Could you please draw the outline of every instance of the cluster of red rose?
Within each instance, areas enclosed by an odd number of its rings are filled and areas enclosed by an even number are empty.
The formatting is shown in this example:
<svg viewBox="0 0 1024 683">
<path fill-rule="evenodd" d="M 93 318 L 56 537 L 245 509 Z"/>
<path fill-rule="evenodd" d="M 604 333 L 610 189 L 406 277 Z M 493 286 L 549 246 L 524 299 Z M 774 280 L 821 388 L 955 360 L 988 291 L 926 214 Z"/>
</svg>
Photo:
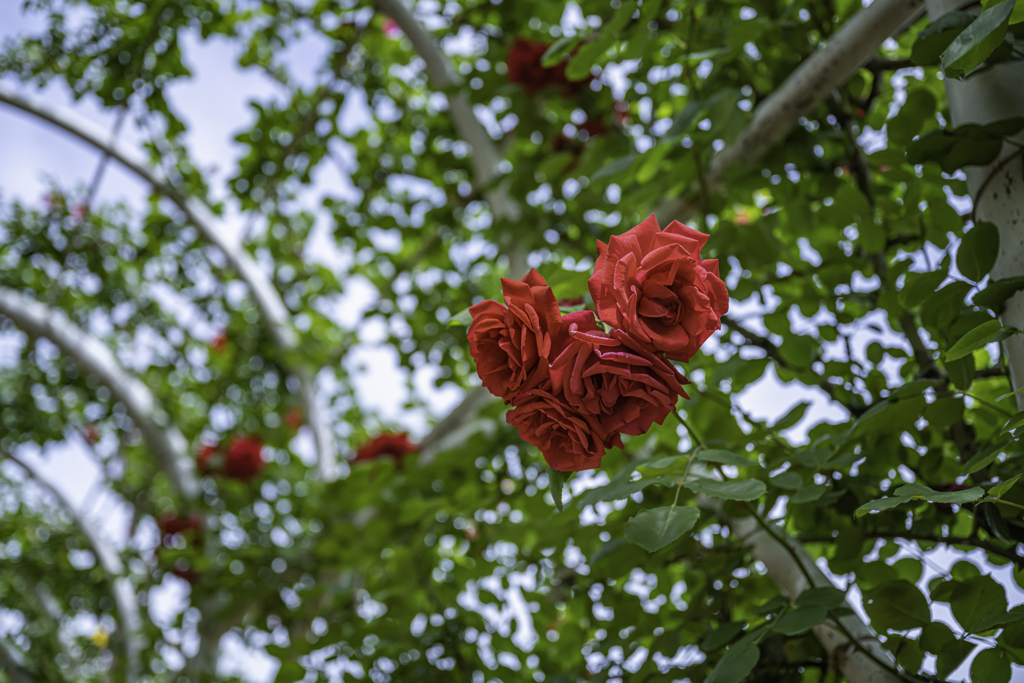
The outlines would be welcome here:
<svg viewBox="0 0 1024 683">
<path fill-rule="evenodd" d="M 598 468 L 607 447 L 622 447 L 621 434 L 641 435 L 673 411 L 687 381 L 670 361 L 687 362 L 721 325 L 721 316 L 728 311 L 728 291 L 720 278 L 717 259 L 701 259 L 700 252 L 709 236 L 674 221 L 662 232 L 653 215 L 634 228 L 597 245 L 599 255 L 589 287 L 601 325 L 590 310 L 562 314 L 552 290 L 534 269 L 520 281 L 502 279 L 505 305 L 488 300 L 470 307 L 469 346 L 484 386 L 514 408 L 505 416 L 508 423 L 518 428 L 522 439 L 540 449 L 550 467 L 564 472 Z"/>
<path fill-rule="evenodd" d="M 199 474 L 219 474 L 242 481 L 251 481 L 266 467 L 261 455 L 263 443 L 257 436 L 234 436 L 225 449 L 219 444 L 205 444 L 197 455 L 196 463 Z"/>
</svg>

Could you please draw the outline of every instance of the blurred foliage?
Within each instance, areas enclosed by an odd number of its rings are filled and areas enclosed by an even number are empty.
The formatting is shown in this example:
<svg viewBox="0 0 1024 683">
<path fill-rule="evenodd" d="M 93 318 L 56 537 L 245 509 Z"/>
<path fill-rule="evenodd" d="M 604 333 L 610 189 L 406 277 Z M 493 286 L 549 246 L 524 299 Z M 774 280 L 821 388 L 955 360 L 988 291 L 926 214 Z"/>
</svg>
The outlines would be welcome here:
<svg viewBox="0 0 1024 683">
<path fill-rule="evenodd" d="M 715 511 L 695 508 L 698 491 L 718 497 L 732 518 L 768 514 L 833 573 L 857 586 L 870 621 L 911 681 L 932 671 L 943 680 L 978 647 L 973 680 L 1003 683 L 1024 659 L 1024 610 L 1007 610 L 1006 588 L 986 574 L 1005 565 L 1023 586 L 1020 417 L 997 342 L 1009 334 L 994 320 L 1004 300 L 1024 283 L 988 279 L 999 233 L 968 215 L 963 167 L 988 163 L 1024 122 L 952 128 L 942 78 L 1020 57 L 1023 25 L 1006 6 L 987 9 L 1003 23 L 964 34 L 974 16 L 919 21 L 885 46 L 762 160 L 730 170 L 720 191 L 694 191 L 712 154 L 734 141 L 760 102 L 862 5 L 854 0 L 714 2 L 420 2 L 466 85 L 464 91 L 506 159 L 499 182 L 523 208 L 517 222 L 492 218 L 440 90 L 432 88 L 409 41 L 366 2 L 153 2 L 30 0 L 23 8 L 46 28 L 4 46 L 0 72 L 30 84 L 63 83 L 74 95 L 126 113 L 149 137 L 149 152 L 184 193 L 246 214 L 244 245 L 271 274 L 301 334 L 302 362 L 318 369 L 335 438 L 348 453 L 389 425 L 360 405 L 348 353 L 382 346 L 393 350 L 411 389 L 415 371 L 434 368 L 437 384 L 468 388 L 476 383 L 462 328 L 448 322 L 475 301 L 498 295 L 512 245 L 525 249 L 565 299 L 583 296 L 596 242 L 636 225 L 667 197 L 684 196 L 702 207 L 692 225 L 711 234 L 704 254 L 719 259 L 735 309 L 723 332 L 683 370 L 694 383 L 680 408 L 693 434 L 673 419 L 608 454 L 599 474 L 570 480 L 576 497 L 557 513 L 542 459 L 504 423 L 504 407 L 488 404 L 462 441 L 427 461 L 359 463 L 328 484 L 301 455 L 305 429 L 297 429 L 298 390 L 243 284 L 174 207 L 154 196 L 146 207 L 89 206 L 85 189 L 55 187 L 40 205 L 4 204 L 0 229 L 0 283 L 60 309 L 107 345 L 148 385 L 195 449 L 239 431 L 260 435 L 272 462 L 255 483 L 203 478 L 204 533 L 160 537 L 155 519 L 186 511 L 121 404 L 52 345 L 0 324 L 13 349 L 0 370 L 0 456 L 69 442 L 93 456 L 109 490 L 130 513 L 123 555 L 144 614 L 144 677 L 155 682 L 228 678 L 214 667 L 226 632 L 281 661 L 276 680 L 569 681 L 595 680 L 838 681 L 841 677 L 809 628 L 845 608 L 835 590 L 786 599 Z M 0 471 L 0 608 L 3 652 L 34 681 L 124 679 L 124 629 L 86 538 L 7 462 Z M 251 100 L 252 117 L 237 127 L 239 159 L 218 182 L 189 159 L 186 121 L 166 92 L 193 72 L 187 47 L 206 41 L 230 41 L 240 68 L 269 76 L 276 90 Z M 506 81 L 504 55 L 517 36 L 556 44 L 547 57 L 577 83 L 528 94 Z M 831 406 L 828 420 L 804 403 L 770 425 L 742 411 L 741 392 L 772 374 Z M 188 605 L 167 624 L 146 607 L 171 585 L 185 590 Z M 301 78 L 284 53 L 304 40 L 325 49 Z M 943 544 L 970 556 L 938 576 L 922 554 Z M 355 326 L 338 327 L 336 315 L 371 290 Z M 686 479 L 692 461 L 728 480 Z M 410 390 L 409 409 L 432 415 L 430 400 Z M 954 622 L 932 621 L 932 604 L 948 605 Z M 693 510 L 670 528 L 664 509 Z M 324 239 L 342 258 L 321 259 Z"/>
</svg>

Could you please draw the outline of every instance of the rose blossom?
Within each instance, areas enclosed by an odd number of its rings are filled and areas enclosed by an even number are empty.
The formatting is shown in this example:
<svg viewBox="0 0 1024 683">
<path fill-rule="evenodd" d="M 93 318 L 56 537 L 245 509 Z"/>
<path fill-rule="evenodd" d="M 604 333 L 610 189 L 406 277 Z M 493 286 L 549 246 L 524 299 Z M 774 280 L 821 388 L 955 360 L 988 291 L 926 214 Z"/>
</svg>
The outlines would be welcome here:
<svg viewBox="0 0 1024 683">
<path fill-rule="evenodd" d="M 226 476 L 243 481 L 249 481 L 260 473 L 265 466 L 261 456 L 263 442 L 256 436 L 234 437 L 225 451 L 225 458 L 223 471 Z"/>
<path fill-rule="evenodd" d="M 552 339 L 562 332 L 561 317 L 557 301 L 551 289 L 536 270 L 532 270 L 520 281 L 502 278 L 505 305 L 489 300 L 474 305 L 469 310 L 473 320 L 468 331 L 470 349 L 483 384 L 491 393 L 509 402 L 517 396 L 537 386 L 549 377 L 549 362 L 552 358 Z"/>
<path fill-rule="evenodd" d="M 374 460 L 383 455 L 390 455 L 397 459 L 409 454 L 417 452 L 419 448 L 417 444 L 411 443 L 408 438 L 408 433 L 403 432 L 396 434 L 385 433 L 379 435 L 362 446 L 358 450 L 354 462 Z"/>
<path fill-rule="evenodd" d="M 682 385 L 688 383 L 674 367 L 657 354 L 652 353 L 622 331 L 613 329 L 610 334 L 599 330 L 592 311 L 581 311 L 563 316 L 563 323 L 568 326 L 567 341 L 552 364 L 552 391 L 564 395 L 566 402 L 584 414 L 596 416 L 606 431 L 637 435 L 645 433 L 654 421 L 660 424 L 674 408 L 680 395 L 687 397 Z"/>
<path fill-rule="evenodd" d="M 609 326 L 621 329 L 645 345 L 662 352 L 671 360 L 688 361 L 721 324 L 721 318 L 728 310 L 728 291 L 720 278 L 717 259 L 701 259 L 699 253 L 709 236 L 674 221 L 662 232 L 653 214 L 636 227 L 619 236 L 612 236 L 607 245 L 597 240 L 599 256 L 589 286 L 600 319 Z"/>
<path fill-rule="evenodd" d="M 579 471 L 598 468 L 607 447 L 622 447 L 621 439 L 617 433 L 607 431 L 597 418 L 580 412 L 566 402 L 564 397 L 555 395 L 543 389 L 535 389 L 518 397 L 513 403 L 514 409 L 506 414 L 506 422 L 518 429 L 522 439 L 540 449 L 545 460 L 552 468 L 561 471 Z"/>
</svg>

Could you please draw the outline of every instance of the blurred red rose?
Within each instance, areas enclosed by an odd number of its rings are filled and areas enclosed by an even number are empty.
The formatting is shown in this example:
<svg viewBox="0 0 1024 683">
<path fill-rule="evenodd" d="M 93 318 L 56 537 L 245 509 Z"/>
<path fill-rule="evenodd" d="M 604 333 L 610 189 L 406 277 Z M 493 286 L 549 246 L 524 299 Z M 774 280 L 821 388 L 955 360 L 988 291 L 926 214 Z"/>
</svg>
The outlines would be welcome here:
<svg viewBox="0 0 1024 683">
<path fill-rule="evenodd" d="M 384 455 L 389 455 L 398 460 L 409 454 L 416 453 L 419 449 L 418 445 L 409 441 L 407 432 L 400 433 L 383 433 L 370 440 L 358 449 L 353 462 L 357 462 L 374 460 Z"/>
<path fill-rule="evenodd" d="M 284 417 L 284 421 L 287 427 L 294 431 L 298 431 L 304 423 L 303 413 L 301 409 L 297 407 L 293 407 L 287 411 Z"/>
<path fill-rule="evenodd" d="M 232 439 L 225 451 L 225 455 L 223 472 L 226 476 L 243 481 L 249 481 L 258 475 L 266 465 L 261 456 L 263 443 L 258 437 L 250 435 L 242 437 L 237 436 Z"/>
<path fill-rule="evenodd" d="M 223 461 L 219 444 L 204 444 L 197 454 L 196 459 L 196 466 L 199 473 L 205 475 L 219 472 L 223 467 Z"/>
<path fill-rule="evenodd" d="M 163 536 L 168 536 L 190 532 L 197 532 L 201 526 L 201 519 L 199 515 L 195 513 L 190 513 L 184 516 L 173 513 L 167 513 L 158 519 L 158 526 L 161 531 Z"/>
<path fill-rule="evenodd" d="M 471 307 L 470 312 L 473 319 L 468 331 L 469 346 L 483 384 L 491 393 L 504 399 L 507 403 L 520 394 L 534 388 L 549 377 L 549 362 L 551 358 L 552 341 L 562 330 L 560 313 L 557 300 L 541 275 L 532 269 L 521 281 L 502 278 L 502 287 L 506 306 L 491 300 L 484 301 Z"/>
<path fill-rule="evenodd" d="M 215 352 L 222 353 L 227 349 L 228 341 L 227 330 L 221 330 L 213 339 L 210 345 Z"/>
<path fill-rule="evenodd" d="M 624 330 L 645 345 L 664 354 L 672 360 L 688 361 L 721 324 L 721 316 L 728 311 L 729 301 L 726 285 L 719 277 L 717 259 L 701 259 L 699 253 L 709 236 L 674 221 L 662 232 L 655 217 L 651 216 L 621 236 L 613 236 L 607 245 L 597 241 L 599 255 L 589 287 L 600 318 L 606 325 Z"/>
</svg>

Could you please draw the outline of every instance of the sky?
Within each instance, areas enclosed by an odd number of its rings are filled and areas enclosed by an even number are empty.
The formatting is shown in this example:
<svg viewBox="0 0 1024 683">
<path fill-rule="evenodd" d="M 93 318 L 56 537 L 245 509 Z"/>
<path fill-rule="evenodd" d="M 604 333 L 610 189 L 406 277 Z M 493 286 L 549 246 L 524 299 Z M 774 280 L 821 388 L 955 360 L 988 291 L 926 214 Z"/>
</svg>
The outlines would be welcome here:
<svg viewBox="0 0 1024 683">
<path fill-rule="evenodd" d="M 236 64 L 236 49 L 223 38 L 201 43 L 190 36 L 182 46 L 194 78 L 169 88 L 169 99 L 188 124 L 187 148 L 199 167 L 208 170 L 215 197 L 225 197 L 224 180 L 242 151 L 232 138 L 255 118 L 247 102 L 285 95 L 282 86 L 254 69 L 241 70 Z M 70 136 L 5 105 L 0 108 L 0 205 L 15 200 L 39 204 L 53 181 L 64 188 L 89 185 L 101 160 L 96 152 Z M 452 385 L 437 389 L 433 384 L 436 368 L 428 367 L 412 372 L 415 389 L 433 412 L 405 410 L 407 369 L 398 367 L 395 350 L 381 343 L 382 335 L 372 322 L 361 330 L 362 343 L 351 351 L 344 362 L 354 372 L 357 395 L 367 409 L 375 412 L 383 423 L 399 423 L 418 436 L 428 431 L 432 419 L 442 417 L 461 399 L 462 391 Z M 20 455 L 88 517 L 101 522 L 105 531 L 120 548 L 127 542 L 128 510 L 117 496 L 97 485 L 100 472 L 81 441 L 71 440 L 42 452 L 27 450 Z M 739 407 L 757 419 L 774 422 L 802 401 L 812 404 L 805 417 L 785 434 L 795 443 L 805 442 L 808 428 L 821 421 L 845 421 L 847 411 L 829 403 L 821 389 L 782 383 L 771 369 L 738 396 Z M 111 129 L 117 116 L 100 108 L 92 97 L 73 101 L 64 85 L 54 84 L 42 89 L 20 87 L 27 95 Z M 262 653 L 248 651 L 238 638 L 226 637 L 223 674 L 238 673 L 254 681 L 270 681 L 277 669 L 273 659 Z M 149 192 L 134 176 L 110 162 L 95 200 L 141 206 Z M 346 293 L 328 313 L 337 324 L 352 329 L 374 293 L 366 281 L 346 281 Z M 322 41 L 306 37 L 283 55 L 293 75 L 306 84 L 315 80 L 314 69 L 329 46 Z M 149 606 L 158 622 L 167 623 L 183 608 L 186 586 L 173 576 L 154 595 Z M 0 42 L 40 26 L 38 21 L 21 16 L 21 0 L 0 0 Z M 322 193 L 343 194 L 353 187 L 334 164 L 325 164 L 315 177 L 308 201 L 312 207 Z M 320 228 L 307 248 L 307 255 L 341 273 L 349 261 Z M 854 356 L 863 358 L 867 344 L 881 336 L 890 344 L 899 342 L 881 315 L 863 322 L 854 344 Z M 778 305 L 769 297 L 766 304 L 732 301 L 730 314 L 767 335 L 759 316 Z M 342 112 L 346 132 L 355 132 L 369 120 L 365 99 L 349 98 Z M 920 586 L 963 556 L 941 550 L 928 553 L 929 564 Z M 140 145 L 146 137 L 129 116 L 118 137 L 125 144 Z M 620 91 L 633 69 L 626 66 L 610 70 L 604 77 L 612 88 Z M 237 236 L 248 219 L 230 206 L 223 224 Z M 1011 589 L 1011 606 L 1024 601 L 1005 568 L 993 574 Z M 11 363 L 10 339 L 0 338 L 0 363 Z M 724 360 L 728 355 L 716 336 L 706 348 Z M 793 309 L 790 322 L 797 328 L 811 323 Z M 592 486 L 603 482 L 603 474 L 579 480 L 578 486 Z M 884 131 L 867 134 L 866 145 L 884 141 Z M 308 435 L 300 435 L 295 449 L 309 453 Z M 568 29 L 583 19 L 568 11 L 565 22 Z M 218 331 L 209 326 L 196 332 L 212 339 Z M 865 324 L 878 323 L 883 333 L 871 332 Z M 953 680 L 965 676 L 969 662 L 959 669 Z M 900 72 L 895 79 L 913 77 L 912 72 Z M 1017 670 L 1014 681 L 1024 681 L 1024 672 Z M 885 368 L 896 379 L 898 367 Z M 804 256 L 812 263 L 815 256 L 811 250 Z M 866 280 L 859 284 L 869 290 L 873 284 Z M 95 624 L 83 623 L 82 629 L 95 629 Z M 456 40 L 451 49 L 465 49 Z M 892 560 L 909 556 L 903 551 Z"/>
</svg>

